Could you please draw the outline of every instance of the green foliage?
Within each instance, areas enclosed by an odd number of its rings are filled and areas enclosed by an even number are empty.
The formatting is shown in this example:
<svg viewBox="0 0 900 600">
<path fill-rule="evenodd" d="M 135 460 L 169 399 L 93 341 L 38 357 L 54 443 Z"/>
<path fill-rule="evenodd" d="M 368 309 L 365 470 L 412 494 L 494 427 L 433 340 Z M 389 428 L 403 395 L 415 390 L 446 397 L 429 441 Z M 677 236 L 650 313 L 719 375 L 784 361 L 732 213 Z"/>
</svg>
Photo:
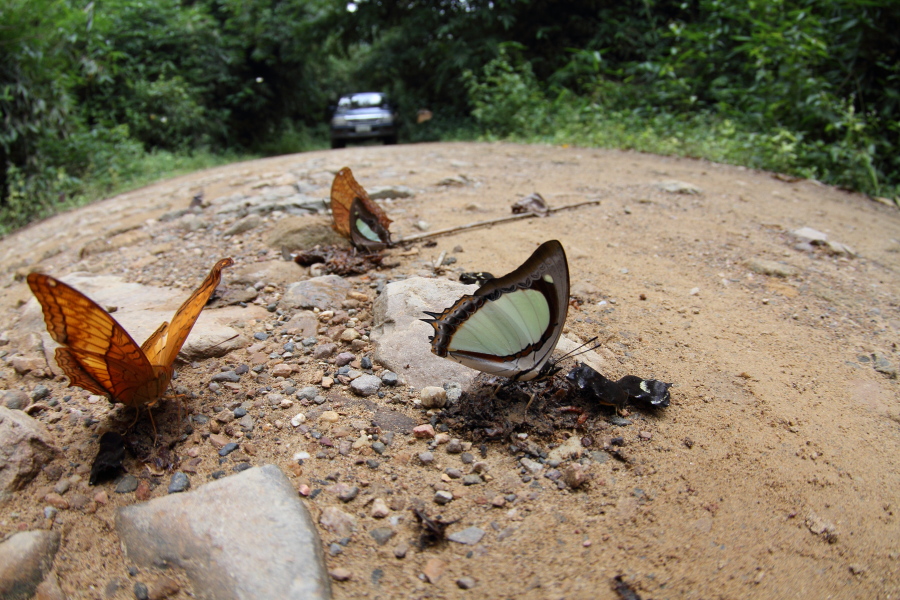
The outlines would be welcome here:
<svg viewBox="0 0 900 600">
<path fill-rule="evenodd" d="M 516 135 L 527 136 L 541 131 L 545 125 L 543 112 L 548 103 L 538 85 L 530 64 L 520 60 L 514 65 L 510 63 L 509 51 L 502 49 L 499 56 L 485 65 L 482 77 L 475 77 L 471 71 L 464 72 L 463 77 L 473 108 L 472 115 L 490 136 L 507 137 Z"/>
<path fill-rule="evenodd" d="M 65 206 L 135 184 L 166 165 L 191 164 L 248 152 L 265 155 L 325 147 L 328 109 L 344 93 L 368 90 L 386 91 L 399 107 L 402 141 L 468 139 L 474 136 L 618 147 L 701 157 L 801 175 L 873 194 L 896 195 L 900 184 L 900 9 L 896 0 L 782 0 L 738 2 L 723 0 L 590 0 L 562 4 L 556 0 L 408 0 L 404 2 L 322 0 L 4 0 L 0 12 L 0 227 L 18 226 Z M 417 110 L 431 109 L 433 119 L 416 124 Z"/>
</svg>

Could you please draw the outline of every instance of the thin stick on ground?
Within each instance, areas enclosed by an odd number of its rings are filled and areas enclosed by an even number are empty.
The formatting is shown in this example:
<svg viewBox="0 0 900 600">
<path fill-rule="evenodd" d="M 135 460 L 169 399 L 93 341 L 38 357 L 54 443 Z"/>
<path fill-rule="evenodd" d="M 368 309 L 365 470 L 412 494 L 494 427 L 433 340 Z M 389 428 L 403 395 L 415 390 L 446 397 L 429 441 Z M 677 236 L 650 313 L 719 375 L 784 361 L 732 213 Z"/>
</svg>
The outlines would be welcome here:
<svg viewBox="0 0 900 600">
<path fill-rule="evenodd" d="M 417 234 L 394 240 L 395 245 L 449 234 L 451 233 L 483 227 L 501 223 L 543 216 L 536 213 L 524 213 L 486 220 L 424 233 Z M 578 208 L 584 206 L 600 204 L 601 200 L 590 200 L 549 209 L 547 214 L 551 214 L 560 211 Z"/>
</svg>

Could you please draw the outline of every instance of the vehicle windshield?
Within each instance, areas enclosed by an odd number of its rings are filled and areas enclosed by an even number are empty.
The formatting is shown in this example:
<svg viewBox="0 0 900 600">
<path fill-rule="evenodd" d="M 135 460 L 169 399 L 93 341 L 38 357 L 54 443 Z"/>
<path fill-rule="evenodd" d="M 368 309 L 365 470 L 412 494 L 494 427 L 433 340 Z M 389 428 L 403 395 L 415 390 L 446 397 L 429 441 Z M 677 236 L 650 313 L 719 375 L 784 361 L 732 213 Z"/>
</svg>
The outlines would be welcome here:
<svg viewBox="0 0 900 600">
<path fill-rule="evenodd" d="M 338 106 L 338 111 L 344 111 L 353 109 L 378 107 L 386 103 L 385 95 L 378 93 L 361 93 L 350 96 L 345 96 L 340 98 Z"/>
</svg>

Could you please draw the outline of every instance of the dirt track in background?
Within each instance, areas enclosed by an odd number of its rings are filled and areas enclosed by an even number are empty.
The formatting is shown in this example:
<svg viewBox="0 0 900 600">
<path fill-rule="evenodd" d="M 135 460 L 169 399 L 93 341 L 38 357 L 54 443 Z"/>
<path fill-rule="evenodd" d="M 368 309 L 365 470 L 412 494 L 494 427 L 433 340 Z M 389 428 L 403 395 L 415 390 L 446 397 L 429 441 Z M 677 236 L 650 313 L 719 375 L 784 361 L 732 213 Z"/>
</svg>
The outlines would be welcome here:
<svg viewBox="0 0 900 600">
<path fill-rule="evenodd" d="M 384 202 L 395 237 L 416 233 L 419 220 L 436 229 L 508 215 L 512 202 L 537 191 L 553 206 L 600 198 L 599 205 L 445 237 L 413 254 L 390 250 L 391 276 L 425 274 L 442 251 L 456 258 L 446 276 L 465 271 L 509 272 L 546 239 L 559 239 L 566 249 L 578 308 L 569 311 L 567 331 L 584 339 L 599 335 L 611 377 L 636 374 L 674 383 L 671 407 L 656 413 L 634 410 L 625 428 L 592 418 L 586 430 L 560 430 L 555 438 L 534 440 L 545 449 L 573 434 L 592 437 L 595 451 L 612 437 L 623 437 L 623 460 L 590 461 L 591 483 L 582 490 L 561 490 L 547 477 L 525 482 L 507 443 L 487 444 L 488 481 L 475 487 L 441 479 L 444 468 L 469 468 L 438 447 L 434 464 L 426 468 L 416 458 L 426 444 L 398 434 L 379 471 L 355 463 L 360 455 L 308 461 L 299 474 L 289 467 L 297 444 L 312 444 L 297 431 L 262 427 L 291 417 L 288 412 L 259 418 L 250 463 L 276 463 L 297 483 L 316 487 L 333 471 L 364 490 L 348 505 L 326 491 L 307 503 L 316 518 L 324 506 L 337 506 L 357 517 L 358 531 L 339 555 L 327 557 L 329 568 L 347 568 L 353 578 L 333 584 L 335 598 L 617 598 L 609 581 L 620 574 L 645 598 L 898 598 L 900 589 L 900 383 L 872 367 L 879 358 L 897 367 L 900 316 L 900 211 L 811 181 L 786 181 L 765 173 L 700 161 L 582 148 L 461 143 L 360 147 L 295 155 L 232 165 L 166 181 L 49 219 L 0 241 L 0 330 L 14 331 L 29 292 L 21 276 L 34 269 L 60 276 L 79 270 L 114 275 L 148 284 L 192 288 L 216 259 L 229 254 L 240 265 L 283 261 L 269 241 L 286 216 L 268 215 L 257 229 L 226 239 L 222 234 L 235 220 L 218 221 L 211 210 L 198 215 L 202 225 L 172 240 L 173 225 L 150 220 L 186 206 L 202 187 L 207 201 L 237 193 L 257 194 L 297 182 L 324 198 L 335 170 L 348 165 L 365 188 L 397 184 L 415 189 L 415 197 Z M 62 589 L 72 598 L 103 598 L 109 580 L 127 581 L 112 597 L 132 597 L 128 565 L 112 526 L 115 507 L 136 502 L 132 494 L 115 494 L 108 482 L 109 501 L 91 513 L 63 510 L 53 526 L 64 533 L 56 568 Z M 450 542 L 397 559 L 393 549 L 417 536 L 409 505 L 417 499 L 456 523 L 449 531 L 476 525 L 487 533 L 475 547 Z M 36 415 L 68 450 L 62 465 L 69 474 L 93 459 L 98 430 L 45 411 Z M 1 509 L 0 535 L 42 526 L 42 495 L 54 482 L 42 475 Z M 64 380 L 18 376 L 5 360 L 0 367 L 0 388 L 30 390 L 42 382 L 57 396 L 71 394 L 102 421 L 110 409 L 66 388 Z M 250 361 L 245 349 L 179 372 L 179 383 L 201 391 L 219 368 Z M 366 502 L 373 497 L 397 498 L 395 537 L 381 547 L 366 532 L 386 524 L 371 517 Z M 799 248 L 790 231 L 809 226 L 854 250 L 857 256 L 837 255 L 823 247 Z M 195 435 L 174 447 L 174 453 L 201 448 L 194 486 L 219 467 L 214 448 Z M 328 392 L 347 421 L 371 418 L 372 406 L 340 399 L 340 384 Z M 424 423 L 429 417 L 413 406 L 404 390 L 390 407 Z M 313 363 L 297 365 L 297 387 L 318 383 L 322 374 Z M 431 558 L 441 559 L 446 570 L 434 584 L 418 577 Z M 455 500 L 443 508 L 431 502 L 436 488 L 453 491 Z M 207 415 L 217 400 L 201 396 L 187 408 Z M 696 193 L 664 191 L 657 184 L 674 181 L 690 184 Z M 455 582 L 464 575 L 476 579 L 476 588 L 463 592 Z M 261 295 L 264 305 L 284 291 L 277 284 Z M 247 321 L 247 332 L 263 329 L 265 321 Z M 353 277 L 355 288 L 370 291 L 367 280 Z M 310 225 L 323 226 L 326 218 L 312 215 Z M 515 497 L 496 508 L 495 497 Z M 779 265 L 787 276 L 765 273 Z M 326 549 L 334 536 L 321 530 Z"/>
</svg>

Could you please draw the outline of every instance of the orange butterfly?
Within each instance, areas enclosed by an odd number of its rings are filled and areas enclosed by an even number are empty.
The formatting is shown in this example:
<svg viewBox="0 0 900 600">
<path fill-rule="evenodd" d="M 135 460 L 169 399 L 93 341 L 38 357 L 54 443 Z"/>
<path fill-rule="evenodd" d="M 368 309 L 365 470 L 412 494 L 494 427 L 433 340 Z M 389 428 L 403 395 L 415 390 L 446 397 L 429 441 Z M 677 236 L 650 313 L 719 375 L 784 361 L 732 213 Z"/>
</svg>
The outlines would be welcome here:
<svg viewBox="0 0 900 600">
<path fill-rule="evenodd" d="M 166 391 L 174 372 L 174 361 L 203 308 L 221 280 L 221 270 L 234 264 L 230 257 L 216 263 L 207 277 L 175 314 L 171 324 L 165 322 L 139 347 L 132 338 L 110 314 L 82 293 L 55 278 L 39 273 L 30 273 L 26 280 L 42 307 L 46 324 L 51 337 L 62 346 L 55 351 L 56 361 L 70 381 L 69 385 L 107 396 L 113 401 L 137 408 L 144 406 L 152 407 Z"/>
<path fill-rule="evenodd" d="M 390 234 L 388 230 L 391 221 L 377 204 L 371 200 L 364 188 L 357 183 L 349 167 L 343 167 L 335 176 L 331 191 L 331 205 L 333 220 L 333 229 L 350 240 L 355 247 L 369 251 L 379 250 L 391 244 Z"/>
</svg>

